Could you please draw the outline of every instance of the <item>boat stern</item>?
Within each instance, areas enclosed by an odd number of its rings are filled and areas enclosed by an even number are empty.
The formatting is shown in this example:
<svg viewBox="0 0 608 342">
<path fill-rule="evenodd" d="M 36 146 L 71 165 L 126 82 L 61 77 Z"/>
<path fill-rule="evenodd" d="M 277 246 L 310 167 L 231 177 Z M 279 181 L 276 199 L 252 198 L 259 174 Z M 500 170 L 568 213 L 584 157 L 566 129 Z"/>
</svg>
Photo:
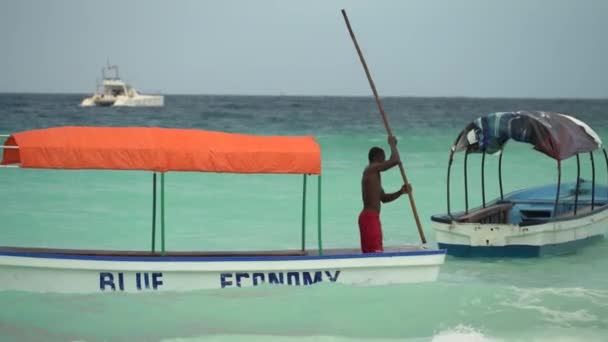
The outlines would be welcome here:
<svg viewBox="0 0 608 342">
<path fill-rule="evenodd" d="M 473 223 L 465 223 L 454 221 L 444 221 L 434 220 L 433 224 L 439 248 L 445 248 L 449 255 L 461 257 L 539 257 L 545 255 L 556 255 L 574 253 L 580 248 L 604 238 L 608 220 L 608 211 L 604 210 L 577 218 L 558 220 L 532 225 Z"/>
</svg>

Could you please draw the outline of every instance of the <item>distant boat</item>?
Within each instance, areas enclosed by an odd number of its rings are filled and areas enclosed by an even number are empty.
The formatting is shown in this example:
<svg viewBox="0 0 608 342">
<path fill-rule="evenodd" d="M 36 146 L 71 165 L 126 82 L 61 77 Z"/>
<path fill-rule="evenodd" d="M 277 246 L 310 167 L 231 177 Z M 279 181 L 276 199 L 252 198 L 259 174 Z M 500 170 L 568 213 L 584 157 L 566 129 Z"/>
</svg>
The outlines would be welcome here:
<svg viewBox="0 0 608 342">
<path fill-rule="evenodd" d="M 140 94 L 133 88 L 119 78 L 118 66 L 109 64 L 102 68 L 102 87 L 98 87 L 93 95 L 84 99 L 81 103 L 81 107 L 106 106 L 143 106 L 160 107 L 164 105 L 164 96 L 160 95 L 144 95 Z M 109 75 L 111 71 L 115 71 L 113 75 Z"/>
<path fill-rule="evenodd" d="M 497 257 L 536 257 L 549 254 L 562 254 L 571 253 L 583 246 L 603 238 L 608 230 L 608 186 L 596 184 L 595 166 L 593 152 L 600 149 L 608 166 L 608 157 L 599 137 L 587 124 L 570 116 L 558 113 L 518 111 L 520 112 L 493 113 L 476 119 L 462 130 L 452 148 L 449 161 L 447 187 L 447 213 L 432 216 L 438 247 L 447 249 L 448 254 L 464 257 L 486 256 Z M 501 165 L 503 148 L 509 140 L 532 144 L 536 150 L 556 160 L 558 169 L 557 183 L 524 189 L 503 195 Z M 454 155 L 457 151 L 465 151 L 464 163 L 465 211 L 453 212 L 450 207 L 450 171 Z M 471 153 L 482 153 L 481 181 L 483 202 L 480 207 L 468 209 L 467 156 Z M 498 174 L 500 197 L 485 203 L 484 155 L 500 153 Z M 575 181 L 562 183 L 561 161 L 576 156 L 577 168 L 577 177 Z M 591 182 L 582 179 L 580 175 L 580 154 L 589 156 L 591 163 Z"/>
</svg>

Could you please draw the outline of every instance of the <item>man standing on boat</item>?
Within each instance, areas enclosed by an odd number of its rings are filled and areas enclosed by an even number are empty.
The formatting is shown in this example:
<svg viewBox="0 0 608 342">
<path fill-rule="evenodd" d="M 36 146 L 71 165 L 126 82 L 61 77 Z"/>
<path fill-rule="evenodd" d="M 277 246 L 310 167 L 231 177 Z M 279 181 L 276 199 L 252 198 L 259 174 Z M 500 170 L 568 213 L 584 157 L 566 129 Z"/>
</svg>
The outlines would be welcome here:
<svg viewBox="0 0 608 342">
<path fill-rule="evenodd" d="M 389 169 L 397 165 L 401 162 L 398 152 L 396 148 L 397 140 L 394 136 L 389 136 L 388 141 L 391 151 L 390 159 L 386 160 L 384 149 L 377 147 L 372 147 L 368 152 L 369 165 L 364 169 L 362 177 L 362 189 L 363 209 L 359 216 L 358 222 L 360 231 L 361 247 L 363 253 L 378 253 L 383 252 L 383 241 L 381 224 L 379 215 L 380 211 L 381 203 L 388 203 L 411 191 L 411 184 L 404 184 L 401 189 L 393 193 L 385 193 L 382 187 L 380 173 Z"/>
</svg>

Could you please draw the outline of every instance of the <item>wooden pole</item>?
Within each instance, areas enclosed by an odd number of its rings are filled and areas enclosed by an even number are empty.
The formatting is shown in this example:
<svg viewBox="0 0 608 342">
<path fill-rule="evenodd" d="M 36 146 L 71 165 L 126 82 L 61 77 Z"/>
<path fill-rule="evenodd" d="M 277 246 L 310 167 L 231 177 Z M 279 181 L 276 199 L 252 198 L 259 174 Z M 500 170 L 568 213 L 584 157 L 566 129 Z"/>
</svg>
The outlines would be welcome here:
<svg viewBox="0 0 608 342">
<path fill-rule="evenodd" d="M 368 68 L 362 53 L 357 42 L 346 13 L 343 8 L 341 11 L 348 29 L 351 37 L 354 44 L 367 77 L 373 93 L 386 130 L 389 136 L 393 136 L 393 134 L 381 101 L 379 97 L 375 86 Z M 417 211 L 412 191 L 411 190 L 408 194 L 409 199 L 422 244 L 426 244 L 426 239 L 424 235 Z M 398 166 L 405 185 L 409 184 L 401 161 Z"/>
</svg>

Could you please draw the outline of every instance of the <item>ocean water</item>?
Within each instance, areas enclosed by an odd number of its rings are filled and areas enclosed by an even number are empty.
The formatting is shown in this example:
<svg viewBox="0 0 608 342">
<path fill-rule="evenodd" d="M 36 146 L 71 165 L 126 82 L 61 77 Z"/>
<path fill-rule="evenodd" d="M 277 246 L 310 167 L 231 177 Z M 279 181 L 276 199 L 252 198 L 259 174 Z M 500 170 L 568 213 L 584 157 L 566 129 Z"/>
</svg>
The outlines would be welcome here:
<svg viewBox="0 0 608 342">
<path fill-rule="evenodd" d="M 236 289 L 185 293 L 68 295 L 0 291 L 0 341 L 251 341 L 608 341 L 608 241 L 602 241 L 571 255 L 520 260 L 462 259 L 448 257 L 437 282 L 372 288 L 337 287 Z M 324 245 L 328 247 L 358 247 L 357 217 L 361 208 L 360 177 L 371 145 L 387 148 L 385 131 L 372 98 L 338 97 L 166 96 L 164 108 L 78 108 L 82 95 L 0 94 L 0 134 L 62 125 L 149 126 L 193 128 L 268 135 L 315 135 L 322 148 Z M 152 174 L 144 172 L 98 171 L 63 171 L 0 169 L 0 199 L 1 245 L 12 246 L 118 249 L 150 249 Z M 167 248 L 173 250 L 220 250 L 298 248 L 300 240 L 301 176 L 170 173 L 166 175 Z M 602 138 L 608 138 L 608 100 L 573 100 L 440 98 L 385 98 L 384 103 L 392 125 L 429 244 L 436 244 L 429 216 L 446 211 L 446 170 L 450 146 L 461 129 L 477 116 L 493 111 L 544 110 L 571 114 L 593 126 Z M 522 144 L 510 143 L 503 157 L 504 191 L 556 181 L 556 163 Z M 383 206 L 382 216 L 385 245 L 420 243 L 407 197 Z M 464 208 L 462 155 L 458 155 L 452 172 L 452 209 Z M 481 204 L 478 156 L 469 156 L 470 204 Z M 496 157 L 488 157 L 486 173 L 487 199 L 498 195 Z M 402 181 L 396 168 L 383 175 L 385 191 L 395 191 Z M 310 186 L 308 222 L 315 222 L 315 186 Z M 596 162 L 598 182 L 607 183 L 608 175 L 604 162 Z M 575 180 L 575 162 L 565 161 L 564 180 Z M 306 242 L 313 247 L 316 242 L 315 226 L 310 224 Z M 589 161 L 583 157 L 582 177 L 591 178 Z"/>
</svg>

